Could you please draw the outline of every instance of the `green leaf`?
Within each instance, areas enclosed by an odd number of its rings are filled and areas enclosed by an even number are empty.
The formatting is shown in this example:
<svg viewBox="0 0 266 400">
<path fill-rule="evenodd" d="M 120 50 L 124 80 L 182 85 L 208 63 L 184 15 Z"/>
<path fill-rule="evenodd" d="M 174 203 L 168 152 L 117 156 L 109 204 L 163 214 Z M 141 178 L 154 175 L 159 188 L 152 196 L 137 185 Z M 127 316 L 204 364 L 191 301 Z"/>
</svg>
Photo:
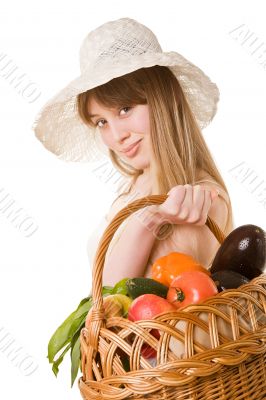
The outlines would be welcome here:
<svg viewBox="0 0 266 400">
<path fill-rule="evenodd" d="M 79 332 L 76 332 L 71 342 L 71 387 L 72 387 L 77 376 L 81 360 L 80 343 L 80 336 Z M 85 323 L 82 325 L 85 326 Z"/>
<path fill-rule="evenodd" d="M 93 304 L 92 299 L 91 297 L 87 302 L 85 302 L 81 305 L 80 306 L 76 311 L 76 313 L 74 317 L 74 321 L 73 322 L 81 317 L 86 311 L 87 314 Z M 74 335 L 74 330 L 73 333 Z"/>
<path fill-rule="evenodd" d="M 59 369 L 58 367 L 62 361 L 67 351 L 71 348 L 71 361 L 73 353 L 73 366 L 71 366 L 72 386 L 77 372 L 77 363 L 78 365 L 77 356 L 78 352 L 77 350 L 78 344 L 74 344 L 79 340 L 81 330 L 85 325 L 86 318 L 89 311 L 93 304 L 92 297 L 91 295 L 81 300 L 76 310 L 72 312 L 56 330 L 50 339 L 48 345 L 48 353 L 47 357 L 49 361 L 49 363 L 53 363 L 52 369 L 56 376 L 57 376 Z M 104 297 L 112 294 L 113 287 L 107 286 L 102 287 L 102 296 Z M 64 351 L 60 355 L 58 359 L 54 360 L 58 352 L 64 348 L 65 347 Z M 80 359 L 80 353 L 79 355 L 79 361 Z"/>
<path fill-rule="evenodd" d="M 55 356 L 66 344 L 70 342 L 79 325 L 80 325 L 80 320 L 84 312 L 88 312 L 92 304 L 92 300 L 90 296 L 90 298 L 86 298 L 82 300 L 76 310 L 69 315 L 66 319 L 56 330 L 50 339 L 48 345 L 48 358 L 50 363 L 53 362 Z"/>
<path fill-rule="evenodd" d="M 77 311 L 81 306 L 92 298 L 92 295 L 90 295 L 90 296 L 85 298 L 81 300 L 76 310 Z"/>
<path fill-rule="evenodd" d="M 48 344 L 48 358 L 50 363 L 52 363 L 56 354 L 70 341 L 70 332 L 72 324 L 74 320 L 75 315 L 75 311 L 69 315 L 69 316 L 57 329 L 52 336 Z"/>
<path fill-rule="evenodd" d="M 129 278 L 125 278 L 121 280 L 114 286 L 114 287 L 111 293 L 112 294 L 121 294 L 128 295 L 128 290 L 126 284 L 126 283 Z"/>
<path fill-rule="evenodd" d="M 81 314 L 80 323 L 75 332 L 73 335 L 71 340 L 73 340 L 76 335 L 80 335 L 81 330 L 84 326 L 85 328 L 85 323 L 87 315 L 87 312 L 85 312 L 82 316 Z"/>
<path fill-rule="evenodd" d="M 59 373 L 59 368 L 58 368 L 61 363 L 63 360 L 64 356 L 70 348 L 71 346 L 70 342 L 66 347 L 64 351 L 62 353 L 57 360 L 54 361 L 52 366 L 52 370 L 54 373 L 57 378 L 58 371 Z"/>
</svg>

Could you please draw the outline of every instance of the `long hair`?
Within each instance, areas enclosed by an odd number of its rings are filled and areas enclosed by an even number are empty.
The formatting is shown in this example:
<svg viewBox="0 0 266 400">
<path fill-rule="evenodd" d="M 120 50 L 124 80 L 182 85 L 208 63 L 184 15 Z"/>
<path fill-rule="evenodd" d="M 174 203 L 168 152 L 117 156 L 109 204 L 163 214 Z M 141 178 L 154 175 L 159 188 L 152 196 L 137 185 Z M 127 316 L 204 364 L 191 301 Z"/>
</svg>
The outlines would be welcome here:
<svg viewBox="0 0 266 400">
<path fill-rule="evenodd" d="M 173 186 L 189 184 L 194 185 L 204 181 L 204 173 L 221 186 L 229 196 L 228 190 L 207 146 L 200 129 L 178 80 L 169 68 L 157 65 L 149 68 L 142 68 L 112 80 L 102 85 L 78 95 L 77 100 L 78 113 L 83 121 L 90 126 L 94 126 L 89 116 L 87 106 L 89 99 L 93 98 L 99 103 L 106 107 L 120 107 L 141 104 L 149 104 L 150 133 L 152 150 L 150 168 L 155 178 L 156 186 L 154 194 L 166 194 Z M 132 182 L 127 192 L 120 195 L 128 194 L 139 176 L 144 171 L 135 169 L 117 156 L 114 151 L 109 149 L 109 155 L 114 166 L 123 174 L 132 178 Z M 232 205 L 229 197 L 228 215 L 224 232 L 226 236 L 233 228 Z"/>
</svg>

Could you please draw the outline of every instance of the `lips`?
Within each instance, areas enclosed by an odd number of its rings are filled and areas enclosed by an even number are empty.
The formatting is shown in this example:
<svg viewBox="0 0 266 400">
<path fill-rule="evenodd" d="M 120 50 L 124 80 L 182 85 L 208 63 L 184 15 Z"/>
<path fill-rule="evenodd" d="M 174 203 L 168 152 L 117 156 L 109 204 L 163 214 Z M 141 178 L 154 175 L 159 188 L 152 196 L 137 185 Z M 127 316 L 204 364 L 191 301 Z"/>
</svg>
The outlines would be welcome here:
<svg viewBox="0 0 266 400">
<path fill-rule="evenodd" d="M 124 153 L 125 153 L 129 151 L 138 143 L 143 139 L 141 139 L 137 141 L 125 149 L 121 151 L 123 152 Z"/>
</svg>

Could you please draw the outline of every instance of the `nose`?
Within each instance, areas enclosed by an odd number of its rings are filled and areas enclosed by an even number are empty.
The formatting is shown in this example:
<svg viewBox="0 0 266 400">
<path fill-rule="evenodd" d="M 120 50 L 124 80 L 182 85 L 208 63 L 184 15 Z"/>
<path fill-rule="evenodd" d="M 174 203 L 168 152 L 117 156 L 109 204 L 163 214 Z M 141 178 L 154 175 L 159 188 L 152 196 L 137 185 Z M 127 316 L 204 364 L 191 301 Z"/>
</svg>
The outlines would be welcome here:
<svg viewBox="0 0 266 400">
<path fill-rule="evenodd" d="M 124 122 L 125 121 L 117 120 L 113 120 L 109 122 L 111 133 L 114 139 L 117 143 L 123 143 L 124 140 L 130 136 L 130 132 L 128 128 L 126 126 Z"/>
</svg>

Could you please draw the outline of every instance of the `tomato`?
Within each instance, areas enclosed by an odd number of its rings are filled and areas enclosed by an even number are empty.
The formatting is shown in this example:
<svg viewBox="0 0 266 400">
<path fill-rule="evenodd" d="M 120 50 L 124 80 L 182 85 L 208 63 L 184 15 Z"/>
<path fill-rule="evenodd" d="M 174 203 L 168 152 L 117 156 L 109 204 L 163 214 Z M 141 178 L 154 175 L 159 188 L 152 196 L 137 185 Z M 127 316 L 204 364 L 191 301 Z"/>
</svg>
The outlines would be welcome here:
<svg viewBox="0 0 266 400">
<path fill-rule="evenodd" d="M 182 308 L 190 304 L 196 304 L 208 298 L 209 297 L 217 294 L 218 290 L 213 280 L 209 276 L 204 273 L 200 271 L 185 271 L 175 278 L 172 282 L 167 294 L 167 300 L 177 308 Z"/>
<path fill-rule="evenodd" d="M 136 321 L 140 320 L 151 319 L 157 315 L 169 311 L 174 311 L 176 308 L 165 299 L 159 296 L 152 294 L 144 294 L 134 299 L 129 308 L 128 313 L 128 319 L 132 321 Z M 145 342 L 144 342 L 141 348 L 141 353 L 143 357 L 148 359 L 156 356 L 157 351 L 150 346 Z M 150 334 L 156 338 L 160 340 L 160 332 L 156 329 L 151 329 Z"/>
<path fill-rule="evenodd" d="M 142 346 L 141 350 L 141 354 L 144 358 L 148 359 L 156 357 L 157 353 L 157 351 L 147 344 L 145 342 Z M 152 329 L 150 332 L 152 336 L 154 336 L 156 339 L 160 339 L 160 334 L 158 330 L 156 329 Z"/>
</svg>

